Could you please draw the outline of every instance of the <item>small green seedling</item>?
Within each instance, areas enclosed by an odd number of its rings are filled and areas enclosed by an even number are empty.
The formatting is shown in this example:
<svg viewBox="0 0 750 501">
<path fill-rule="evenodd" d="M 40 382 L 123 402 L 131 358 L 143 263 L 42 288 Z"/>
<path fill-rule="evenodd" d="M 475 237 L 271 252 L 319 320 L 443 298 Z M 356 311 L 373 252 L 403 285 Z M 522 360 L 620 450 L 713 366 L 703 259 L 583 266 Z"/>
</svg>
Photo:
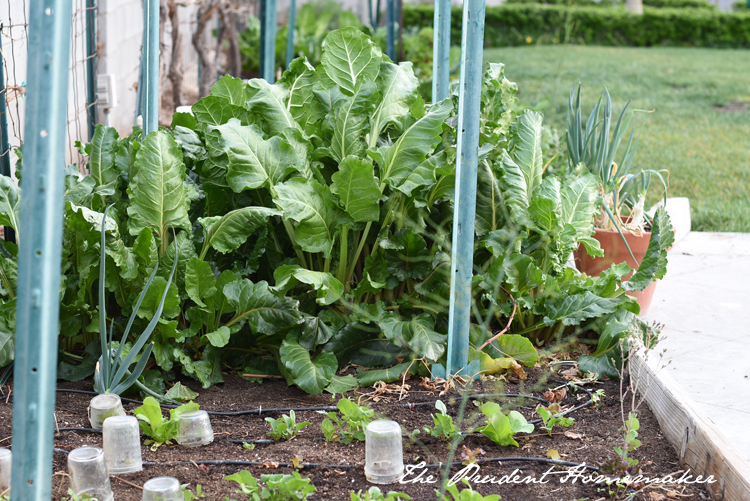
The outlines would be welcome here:
<svg viewBox="0 0 750 501">
<path fill-rule="evenodd" d="M 451 496 L 453 501 L 497 501 L 501 500 L 501 496 L 496 494 L 484 496 L 472 489 L 468 481 L 465 477 L 462 481 L 467 487 L 460 492 L 455 484 L 446 487 L 445 489 Z M 439 501 L 451 501 L 451 498 L 446 495 L 436 491 L 437 497 Z"/>
<path fill-rule="evenodd" d="M 261 475 L 259 482 L 248 470 L 242 470 L 235 474 L 224 477 L 226 480 L 238 482 L 240 489 L 235 492 L 247 495 L 252 501 L 270 501 L 307 500 L 316 490 L 309 478 L 302 478 L 299 473 L 295 471 L 291 474 Z"/>
<path fill-rule="evenodd" d="M 206 497 L 204 493 L 202 493 L 202 488 L 201 484 L 197 484 L 195 492 L 190 491 L 189 486 L 191 484 L 182 484 L 181 489 L 183 496 L 184 501 L 192 501 L 195 499 L 202 498 Z"/>
<path fill-rule="evenodd" d="M 280 419 L 275 419 L 270 417 L 264 418 L 271 426 L 273 430 L 266 435 L 271 437 L 276 441 L 293 439 L 299 431 L 310 424 L 309 422 L 296 423 L 296 418 L 294 410 L 290 410 L 289 415 L 283 415 Z"/>
<path fill-rule="evenodd" d="M 199 410 L 199 405 L 191 401 L 174 409 L 170 409 L 170 420 L 163 419 L 160 404 L 151 396 L 144 398 L 143 405 L 135 409 L 134 413 L 139 420 L 139 426 L 143 433 L 152 438 L 143 442 L 146 445 L 152 445 L 151 449 L 155 451 L 160 445 L 164 444 L 171 445 L 172 441 L 176 439 L 178 431 L 180 417 L 184 412 Z"/>
<path fill-rule="evenodd" d="M 529 424 L 523 415 L 516 411 L 510 411 L 507 416 L 503 413 L 501 408 L 497 403 L 491 402 L 487 402 L 480 407 L 480 409 L 487 419 L 486 425 L 476 429 L 494 442 L 502 446 L 520 446 L 513 437 L 516 432 L 531 433 L 535 430 L 533 424 Z"/>
<path fill-rule="evenodd" d="M 358 493 L 351 492 L 350 497 L 351 501 L 389 501 L 410 500 L 411 497 L 403 493 L 393 491 L 389 491 L 385 496 L 378 487 L 373 486 L 369 490 L 365 491 L 360 490 Z"/>
<path fill-rule="evenodd" d="M 622 459 L 623 463 L 627 463 L 629 467 L 637 465 L 639 461 L 628 456 L 628 453 L 631 452 L 640 447 L 641 441 L 637 439 L 639 427 L 640 427 L 639 421 L 637 418 L 637 413 L 630 412 L 623 428 L 624 447 L 615 447 L 614 450 Z"/>
<path fill-rule="evenodd" d="M 439 438 L 446 441 L 452 441 L 457 436 L 461 435 L 460 430 L 454 423 L 452 417 L 447 414 L 447 409 L 443 401 L 437 400 L 435 404 L 436 409 L 439 411 L 437 415 L 431 415 L 434 425 L 433 427 L 427 426 L 424 427 L 425 431 L 433 437 Z"/>
<path fill-rule="evenodd" d="M 571 427 L 575 422 L 574 418 L 569 418 L 562 415 L 562 409 L 557 402 L 546 407 L 539 405 L 536 410 L 536 411 L 543 420 L 543 426 L 540 427 L 547 432 L 549 436 L 551 436 L 553 427 L 557 425 L 564 427 Z"/>
<path fill-rule="evenodd" d="M 327 441 L 340 441 L 343 443 L 348 444 L 356 440 L 361 441 L 365 441 L 365 430 L 367 426 L 372 420 L 374 410 L 361 406 L 346 398 L 342 398 L 336 406 L 343 417 L 339 418 L 336 412 L 330 412 L 318 411 L 318 413 L 328 416 L 323 421 L 321 428 Z"/>
<path fill-rule="evenodd" d="M 595 408 L 600 408 L 602 401 L 605 396 L 605 392 L 604 389 L 598 389 L 591 394 L 591 400 Z"/>
<path fill-rule="evenodd" d="M 242 446 L 243 446 L 244 449 L 250 450 L 254 450 L 256 446 L 256 444 L 254 443 L 243 442 Z"/>
<path fill-rule="evenodd" d="M 98 501 L 98 498 L 92 497 L 85 493 L 79 495 L 74 492 L 72 488 L 68 488 L 68 495 L 71 497 L 62 497 L 60 501 Z M 2 500 L 10 499 L 4 496 L 3 496 Z"/>
</svg>

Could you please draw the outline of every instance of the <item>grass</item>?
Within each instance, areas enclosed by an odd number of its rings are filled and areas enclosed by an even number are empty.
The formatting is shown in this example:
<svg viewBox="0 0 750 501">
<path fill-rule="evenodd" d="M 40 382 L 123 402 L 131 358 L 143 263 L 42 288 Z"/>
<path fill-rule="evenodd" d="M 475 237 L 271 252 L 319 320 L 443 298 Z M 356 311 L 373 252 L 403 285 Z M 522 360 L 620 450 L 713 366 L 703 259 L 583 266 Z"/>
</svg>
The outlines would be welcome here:
<svg viewBox="0 0 750 501">
<path fill-rule="evenodd" d="M 750 52 L 741 50 L 672 48 L 626 48 L 563 46 L 530 46 L 514 48 L 486 49 L 486 61 L 506 63 L 506 78 L 519 84 L 518 98 L 524 105 L 544 112 L 547 123 L 558 129 L 559 135 L 564 132 L 568 94 L 579 81 L 583 84 L 584 112 L 588 114 L 606 85 L 610 92 L 616 114 L 629 99 L 634 109 L 655 111 L 649 114 L 636 114 L 632 122 L 641 132 L 635 163 L 645 168 L 669 170 L 669 196 L 685 196 L 690 198 L 692 210 L 692 229 L 700 231 L 750 232 Z"/>
</svg>

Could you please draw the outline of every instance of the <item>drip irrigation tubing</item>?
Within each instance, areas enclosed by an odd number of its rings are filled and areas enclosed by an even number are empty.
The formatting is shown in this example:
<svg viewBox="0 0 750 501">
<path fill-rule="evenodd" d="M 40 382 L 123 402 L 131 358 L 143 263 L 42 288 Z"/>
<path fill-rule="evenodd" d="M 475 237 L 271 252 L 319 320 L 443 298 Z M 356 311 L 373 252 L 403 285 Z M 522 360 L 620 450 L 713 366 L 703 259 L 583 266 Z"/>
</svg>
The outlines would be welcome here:
<svg viewBox="0 0 750 501">
<path fill-rule="evenodd" d="M 142 462 L 143 466 L 165 466 L 169 467 L 173 466 L 194 465 L 213 465 L 217 466 L 228 465 L 264 467 L 268 466 L 270 462 L 265 462 L 234 460 L 195 460 L 191 461 L 161 462 Z M 499 457 L 497 458 L 484 458 L 476 461 L 477 464 L 496 462 L 536 462 L 556 465 L 561 466 L 582 467 L 595 471 L 599 471 L 599 468 L 585 464 L 545 458 L 511 457 Z M 292 463 L 278 462 L 280 463 L 273 462 L 274 467 L 288 467 L 297 469 L 306 468 L 321 468 L 342 469 L 357 468 L 362 466 L 360 465 L 340 464 L 336 465 L 332 464 L 314 463 L 299 463 L 297 466 Z M 425 464 L 424 467 L 429 468 L 437 468 L 445 466 L 447 463 L 436 463 L 434 464 Z M 54 453 L 67 455 L 70 452 L 57 448 L 53 448 Z M 465 465 L 463 462 L 451 462 L 451 466 Z M 417 466 L 415 465 L 405 465 L 408 466 Z"/>
</svg>

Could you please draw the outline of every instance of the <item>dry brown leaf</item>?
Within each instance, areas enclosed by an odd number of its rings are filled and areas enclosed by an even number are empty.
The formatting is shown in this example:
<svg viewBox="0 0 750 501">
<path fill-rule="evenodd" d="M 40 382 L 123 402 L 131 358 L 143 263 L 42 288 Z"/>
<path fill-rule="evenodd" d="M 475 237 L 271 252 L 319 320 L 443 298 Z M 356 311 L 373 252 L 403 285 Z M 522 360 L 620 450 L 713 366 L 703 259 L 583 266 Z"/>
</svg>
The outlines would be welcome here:
<svg viewBox="0 0 750 501">
<path fill-rule="evenodd" d="M 578 370 L 577 365 L 560 372 L 559 374 L 563 376 L 570 377 L 576 377 L 580 376 L 580 372 Z"/>
<path fill-rule="evenodd" d="M 275 469 L 279 467 L 279 462 L 273 461 L 269 461 L 267 462 L 257 466 L 256 468 L 260 469 L 265 468 L 271 469 Z"/>
<path fill-rule="evenodd" d="M 678 493 L 672 490 L 668 490 L 666 493 L 666 497 L 671 499 L 675 499 L 678 497 Z"/>
<path fill-rule="evenodd" d="M 652 501 L 661 501 L 665 499 L 665 496 L 662 494 L 654 491 L 650 491 L 652 492 L 649 492 L 649 496 Z"/>
<path fill-rule="evenodd" d="M 566 392 L 565 388 L 556 390 L 552 389 L 546 390 L 542 396 L 547 400 L 552 403 L 560 402 L 566 397 Z"/>
<path fill-rule="evenodd" d="M 550 449 L 546 454 L 547 457 L 554 460 L 560 460 L 561 457 L 559 453 L 556 449 Z"/>
<path fill-rule="evenodd" d="M 583 434 L 574 432 L 569 430 L 564 433 L 565 436 L 572 439 L 582 439 L 584 435 Z"/>
</svg>

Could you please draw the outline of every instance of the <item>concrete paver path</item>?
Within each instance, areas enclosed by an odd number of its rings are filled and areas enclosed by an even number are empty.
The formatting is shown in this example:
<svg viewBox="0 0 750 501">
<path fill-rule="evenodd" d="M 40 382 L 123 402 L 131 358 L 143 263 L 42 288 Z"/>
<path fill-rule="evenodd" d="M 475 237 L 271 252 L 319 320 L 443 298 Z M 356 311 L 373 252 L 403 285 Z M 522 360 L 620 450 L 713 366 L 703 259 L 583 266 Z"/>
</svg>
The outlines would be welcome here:
<svg viewBox="0 0 750 501">
<path fill-rule="evenodd" d="M 750 436 L 747 426 L 750 422 L 750 234 L 690 232 L 676 244 L 669 254 L 668 272 L 664 280 L 658 283 L 652 304 L 646 320 L 664 323 L 663 340 L 656 350 L 667 348 L 665 359 L 672 361 L 666 369 L 693 398 L 745 458 L 750 462 Z"/>
</svg>

